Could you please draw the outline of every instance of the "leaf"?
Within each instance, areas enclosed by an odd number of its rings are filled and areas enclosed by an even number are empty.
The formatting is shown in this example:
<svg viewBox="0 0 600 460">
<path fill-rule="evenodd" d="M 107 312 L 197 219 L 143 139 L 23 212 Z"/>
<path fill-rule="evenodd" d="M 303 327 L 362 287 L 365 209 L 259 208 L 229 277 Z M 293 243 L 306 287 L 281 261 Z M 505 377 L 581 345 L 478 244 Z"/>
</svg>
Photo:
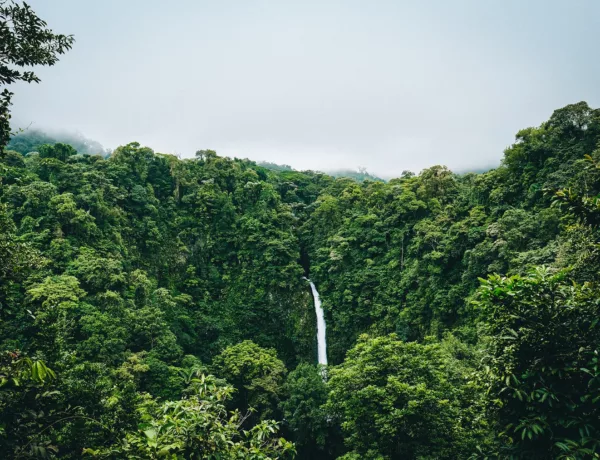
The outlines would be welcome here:
<svg viewBox="0 0 600 460">
<path fill-rule="evenodd" d="M 157 435 L 157 433 L 156 429 L 152 428 L 151 428 L 143 431 L 145 435 L 148 439 L 152 440 L 156 439 Z"/>
<path fill-rule="evenodd" d="M 518 336 L 517 332 L 510 328 L 507 328 L 507 331 L 512 334 L 515 338 L 518 338 Z"/>
<path fill-rule="evenodd" d="M 560 449 L 564 451 L 564 452 L 568 452 L 570 449 L 565 443 L 561 442 L 556 442 L 555 445 L 556 446 Z"/>
</svg>

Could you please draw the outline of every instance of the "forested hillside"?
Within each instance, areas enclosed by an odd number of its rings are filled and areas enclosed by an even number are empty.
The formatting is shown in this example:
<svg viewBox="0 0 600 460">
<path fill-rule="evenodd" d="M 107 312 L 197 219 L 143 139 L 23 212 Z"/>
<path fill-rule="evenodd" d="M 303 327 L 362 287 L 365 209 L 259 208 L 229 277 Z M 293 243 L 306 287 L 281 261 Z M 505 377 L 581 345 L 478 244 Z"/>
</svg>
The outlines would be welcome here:
<svg viewBox="0 0 600 460">
<path fill-rule="evenodd" d="M 580 102 L 555 111 L 546 123 L 520 131 L 498 168 L 481 174 L 457 175 L 439 165 L 383 183 L 363 172 L 356 180 L 221 157 L 213 150 L 199 150 L 192 159 L 158 153 L 133 141 L 108 154 L 93 142 L 57 143 L 35 131 L 10 133 L 11 91 L 0 94 L 0 458 L 217 459 L 475 459 L 480 458 L 579 459 L 600 458 L 600 229 L 600 111 Z M 54 64 L 73 45 L 73 37 L 55 34 L 24 4 L 0 0 L 0 85 L 40 81 L 26 66 Z M 317 366 L 316 320 L 308 277 L 320 290 L 327 323 L 329 366 Z"/>
<path fill-rule="evenodd" d="M 338 363 L 361 332 L 368 330 L 378 334 L 394 332 L 405 340 L 420 340 L 429 335 L 439 336 L 449 328 L 455 329 L 473 323 L 468 299 L 479 284 L 479 278 L 494 273 L 524 275 L 535 266 L 548 265 L 559 268 L 575 267 L 580 281 L 593 280 L 594 274 L 584 257 L 589 231 L 572 225 L 556 202 L 556 191 L 567 189 L 572 193 L 594 196 L 598 193 L 597 172 L 585 155 L 596 155 L 600 136 L 600 112 L 580 103 L 556 111 L 548 121 L 537 128 L 528 128 L 517 133 L 515 143 L 507 149 L 501 167 L 482 174 L 456 175 L 443 166 L 434 166 L 415 176 L 409 173 L 386 184 L 374 182 L 359 183 L 341 179 L 323 189 L 301 231 L 301 238 L 310 255 L 312 276 L 319 286 L 329 310 L 333 328 L 332 356 Z"/>
<path fill-rule="evenodd" d="M 27 127 L 19 130 L 12 136 L 6 148 L 15 151 L 24 155 L 32 151 L 36 151 L 43 145 L 48 144 L 63 143 L 72 146 L 78 153 L 100 155 L 106 156 L 111 153 L 99 143 L 89 139 L 80 134 L 58 133 L 51 134 L 38 128 L 31 127 Z"/>
<path fill-rule="evenodd" d="M 65 144 L 45 145 L 25 155 L 8 150 L 2 158 L 0 271 L 2 452 L 5 458 L 38 456 L 76 458 L 83 454 L 112 458 L 152 458 L 168 453 L 185 457 L 219 447 L 215 438 L 222 429 L 242 453 L 251 443 L 223 411 L 234 410 L 245 418 L 242 428 L 268 432 L 276 420 L 281 434 L 296 445 L 275 441 L 257 449 L 257 456 L 285 456 L 296 450 L 299 458 L 456 458 L 482 455 L 583 458 L 599 450 L 598 313 L 598 208 L 600 112 L 580 103 L 557 110 L 546 124 L 519 132 L 498 170 L 458 176 L 440 165 L 384 183 L 332 177 L 309 172 L 270 171 L 247 160 L 222 158 L 210 150 L 199 151 L 193 159 L 182 160 L 133 143 L 119 148 L 109 157 L 81 154 Z M 316 366 L 315 316 L 305 274 L 310 276 L 320 289 L 328 324 L 329 376 L 324 383 Z M 196 416 L 199 406 L 216 426 L 209 430 Z"/>
</svg>

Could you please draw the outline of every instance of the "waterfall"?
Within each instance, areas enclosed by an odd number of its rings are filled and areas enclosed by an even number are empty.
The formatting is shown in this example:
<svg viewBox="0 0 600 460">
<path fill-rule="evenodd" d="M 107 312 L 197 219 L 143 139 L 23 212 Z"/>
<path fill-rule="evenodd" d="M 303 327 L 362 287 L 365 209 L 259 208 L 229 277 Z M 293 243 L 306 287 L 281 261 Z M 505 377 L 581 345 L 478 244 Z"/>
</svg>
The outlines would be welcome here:
<svg viewBox="0 0 600 460">
<path fill-rule="evenodd" d="M 326 325 L 324 317 L 324 313 L 322 308 L 320 298 L 317 289 L 312 281 L 308 280 L 309 281 L 312 292 L 317 320 L 317 329 L 318 351 L 318 363 L 322 365 L 327 365 L 326 336 Z"/>
</svg>

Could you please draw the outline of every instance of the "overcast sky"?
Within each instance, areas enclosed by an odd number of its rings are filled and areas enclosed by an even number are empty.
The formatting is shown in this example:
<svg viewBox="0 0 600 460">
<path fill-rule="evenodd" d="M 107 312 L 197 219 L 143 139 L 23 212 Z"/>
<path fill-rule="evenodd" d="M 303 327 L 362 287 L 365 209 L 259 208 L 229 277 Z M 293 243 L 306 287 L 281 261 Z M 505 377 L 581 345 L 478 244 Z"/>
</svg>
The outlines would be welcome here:
<svg viewBox="0 0 600 460">
<path fill-rule="evenodd" d="M 360 165 L 385 178 L 440 163 L 460 171 L 496 165 L 520 128 L 541 124 L 556 108 L 585 99 L 593 107 L 600 106 L 600 61 L 597 49 L 600 26 L 600 0 L 519 0 L 309 1 L 278 1 L 28 0 L 35 11 L 57 32 L 75 34 L 76 45 L 56 66 L 38 71 L 43 81 L 38 85 L 14 85 L 14 118 L 17 124 L 77 131 L 111 148 L 134 140 L 160 151 L 190 157 L 198 149 L 213 148 L 220 154 L 288 164 L 300 169 L 355 168 Z"/>
</svg>

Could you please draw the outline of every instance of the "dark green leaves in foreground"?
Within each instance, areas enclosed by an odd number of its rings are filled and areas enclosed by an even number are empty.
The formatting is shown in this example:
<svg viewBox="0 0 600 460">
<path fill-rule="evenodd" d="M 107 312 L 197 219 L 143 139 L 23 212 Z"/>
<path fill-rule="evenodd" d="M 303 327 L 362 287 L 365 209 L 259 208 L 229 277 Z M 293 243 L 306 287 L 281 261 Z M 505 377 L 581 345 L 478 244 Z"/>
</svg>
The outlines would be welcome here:
<svg viewBox="0 0 600 460">
<path fill-rule="evenodd" d="M 566 274 L 540 267 L 526 277 L 516 276 L 506 278 L 491 276 L 480 288 L 478 305 L 487 319 L 486 327 L 491 339 L 486 362 L 487 378 L 490 383 L 490 391 L 497 399 L 492 401 L 491 411 L 508 443 L 507 451 L 525 458 L 531 458 L 543 453 L 549 458 L 583 458 L 597 452 L 600 447 L 600 365 L 600 292 L 589 284 L 579 285 L 568 280 Z"/>
</svg>

